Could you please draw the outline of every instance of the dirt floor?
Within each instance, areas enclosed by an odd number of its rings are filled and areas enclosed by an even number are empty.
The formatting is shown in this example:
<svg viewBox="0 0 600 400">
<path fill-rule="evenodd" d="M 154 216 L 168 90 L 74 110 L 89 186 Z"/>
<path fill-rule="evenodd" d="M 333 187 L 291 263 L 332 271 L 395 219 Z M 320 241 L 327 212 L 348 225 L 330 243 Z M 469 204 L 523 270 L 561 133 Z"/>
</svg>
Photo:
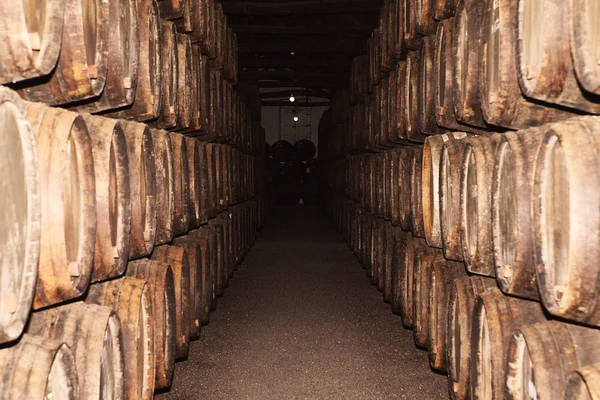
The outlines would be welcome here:
<svg viewBox="0 0 600 400">
<path fill-rule="evenodd" d="M 406 399 L 423 400 L 448 398 L 446 377 L 430 371 L 427 361 L 427 354 L 415 348 L 411 331 L 403 329 L 399 317 L 394 316 L 340 236 L 334 232 L 319 209 L 310 207 L 280 207 L 276 211 L 233 278 L 208 326 L 203 328 L 201 340 L 192 343 L 189 360 L 177 364 L 174 383 L 170 392 L 156 397 L 161 400 L 190 399 L 269 399 Z"/>
</svg>

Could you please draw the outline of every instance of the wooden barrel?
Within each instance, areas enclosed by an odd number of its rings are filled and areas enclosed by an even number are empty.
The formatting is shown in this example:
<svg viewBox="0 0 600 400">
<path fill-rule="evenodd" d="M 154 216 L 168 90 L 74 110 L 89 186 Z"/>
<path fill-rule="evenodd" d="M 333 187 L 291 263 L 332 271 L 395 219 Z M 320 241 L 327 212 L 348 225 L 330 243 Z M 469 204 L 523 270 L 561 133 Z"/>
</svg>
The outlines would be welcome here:
<svg viewBox="0 0 600 400">
<path fill-rule="evenodd" d="M 451 285 L 448 300 L 448 312 L 447 345 L 448 381 L 450 397 L 454 400 L 469 399 L 471 391 L 470 362 L 472 353 L 471 349 L 472 317 L 475 304 L 479 294 L 489 289 L 496 288 L 496 282 L 491 278 L 479 276 L 467 276 L 455 279 Z"/>
<path fill-rule="evenodd" d="M 414 239 L 418 243 L 414 254 L 413 275 L 414 276 L 412 289 L 413 295 L 413 318 L 414 322 L 413 329 L 413 334 L 415 345 L 419 347 L 427 349 L 429 345 L 429 330 L 428 326 L 429 318 L 429 298 L 431 269 L 435 260 L 441 256 L 441 250 L 428 247 L 424 239 Z"/>
<path fill-rule="evenodd" d="M 521 327 L 514 332 L 508 346 L 506 378 L 505 383 L 506 387 L 505 392 L 508 399 L 536 398 L 540 400 L 563 398 L 567 384 L 567 376 L 578 368 L 593 364 L 600 361 L 600 351 L 596 345 L 600 340 L 600 330 L 554 321 L 550 321 Z"/>
<path fill-rule="evenodd" d="M 411 171 L 410 176 L 411 180 L 410 184 L 411 188 L 410 203 L 410 224 L 412 228 L 413 236 L 423 238 L 425 237 L 423 214 L 422 187 L 422 173 L 423 151 L 423 146 L 415 146 L 413 149 L 413 156 L 411 160 Z"/>
<path fill-rule="evenodd" d="M 156 227 L 155 244 L 157 245 L 169 242 L 173 239 L 175 212 L 175 162 L 173 148 L 171 140 L 171 134 L 163 130 L 152 129 L 155 166 L 156 188 Z"/>
<path fill-rule="evenodd" d="M 383 294 L 384 301 L 387 303 L 391 303 L 392 293 L 392 269 L 394 265 L 394 260 L 395 244 L 398 239 L 400 228 L 392 226 L 390 222 L 386 222 L 385 227 L 384 262 L 383 269 L 380 275 L 380 279 L 382 280 Z"/>
<path fill-rule="evenodd" d="M 460 122 L 457 118 L 455 110 L 454 95 L 454 72 L 452 63 L 453 51 L 453 32 L 456 24 L 454 18 L 450 18 L 439 23 L 436 36 L 435 53 L 435 57 L 433 65 L 433 88 L 431 96 L 434 98 L 435 106 L 435 118 L 438 126 L 449 129 L 477 133 L 485 133 L 480 129 Z"/>
<path fill-rule="evenodd" d="M 528 101 L 522 94 L 519 85 L 516 48 L 517 34 L 515 27 L 515 21 L 517 17 L 517 2 L 510 0 L 500 0 L 487 3 L 483 6 L 482 23 L 482 55 L 480 83 L 483 115 L 486 121 L 490 124 L 513 129 L 521 129 L 533 126 L 538 126 L 546 122 L 559 121 L 574 115 L 570 112 L 560 109 L 552 108 Z"/>
<path fill-rule="evenodd" d="M 413 155 L 414 152 L 412 147 L 404 147 L 400 152 L 400 156 L 398 164 L 399 176 L 399 180 L 397 182 L 399 193 L 400 219 L 400 226 L 404 231 L 412 231 L 412 224 L 411 213 L 412 209 L 411 202 L 412 191 L 411 178 Z"/>
<path fill-rule="evenodd" d="M 195 139 L 190 137 L 186 137 L 187 159 L 189 193 L 188 213 L 189 229 L 194 229 L 198 227 L 202 219 L 201 199 L 201 168 L 199 150 L 200 149 L 199 142 Z"/>
<path fill-rule="evenodd" d="M 129 165 L 126 139 L 121 122 L 117 120 L 84 114 L 83 118 L 87 126 L 91 138 L 96 190 L 96 234 L 94 254 L 94 260 L 91 281 L 96 282 L 122 275 L 126 268 L 129 255 L 129 243 L 131 218 L 130 197 Z"/>
<path fill-rule="evenodd" d="M 197 237 L 206 241 L 207 247 L 206 256 L 208 260 L 208 267 L 210 270 L 210 294 L 208 306 L 209 306 L 209 311 L 215 311 L 217 306 L 218 278 L 218 254 L 214 232 L 208 225 L 203 225 L 198 230 Z"/>
<path fill-rule="evenodd" d="M 458 122 L 478 128 L 485 128 L 486 124 L 482 112 L 480 92 L 480 78 L 482 71 L 482 48 L 481 41 L 483 8 L 486 4 L 478 0 L 459 0 L 457 7 L 452 42 L 452 92 L 455 114 Z"/>
<path fill-rule="evenodd" d="M 145 259 L 130 261 L 127 268 L 127 276 L 145 280 L 149 287 L 151 294 L 154 325 L 154 347 L 155 389 L 165 389 L 171 387 L 175 367 L 176 312 L 175 285 L 173 271 L 169 264 Z"/>
<path fill-rule="evenodd" d="M 190 325 L 189 321 L 190 297 L 190 270 L 188 257 L 184 247 L 166 245 L 162 245 L 155 248 L 152 254 L 152 260 L 168 263 L 172 267 L 175 286 L 175 300 L 176 310 L 175 319 L 176 335 L 175 356 L 175 360 L 181 360 L 187 357 L 189 350 L 189 331 Z"/>
<path fill-rule="evenodd" d="M 575 371 L 569 374 L 564 395 L 564 400 L 596 400 L 600 399 L 600 361 L 594 364 L 579 368 Z"/>
<path fill-rule="evenodd" d="M 3 161 L 0 165 L 0 174 L 3 178 L 0 184 L 1 200 L 0 209 L 4 210 L 0 217 L 0 224 L 3 228 L 0 237 L 0 253 L 3 259 L 0 263 L 3 278 L 0 284 L 0 322 L 0 343 L 4 343 L 18 338 L 23 330 L 32 305 L 38 272 L 38 264 L 40 248 L 41 212 L 40 194 L 41 190 L 40 172 L 38 168 L 38 157 L 36 149 L 36 133 L 29 124 L 24 104 L 16 93 L 0 87 L 0 125 L 2 132 L 0 139 L 0 153 Z"/>
<path fill-rule="evenodd" d="M 221 160 L 219 156 L 222 152 L 220 145 L 212 143 L 206 143 L 206 158 L 203 163 L 206 167 L 206 178 L 202 183 L 202 195 L 207 199 L 208 217 L 212 218 L 216 217 L 218 208 L 222 207 L 220 195 L 218 187 L 222 186 L 223 182 L 220 178 L 220 169 L 218 168 Z"/>
<path fill-rule="evenodd" d="M 38 81 L 23 82 L 19 91 L 22 97 L 31 101 L 43 102 L 50 105 L 61 105 L 98 96 L 104 89 L 108 67 L 109 15 L 109 3 L 99 2 L 72 1 L 66 2 L 61 10 L 60 17 L 64 19 L 59 59 L 52 73 Z M 95 20 L 89 20 L 88 15 L 95 15 Z M 57 40 L 52 37 L 48 40 Z"/>
<path fill-rule="evenodd" d="M 87 288 L 92 273 L 96 230 L 96 203 L 94 171 L 91 141 L 87 127 L 82 117 L 72 112 L 47 107 L 41 104 L 29 103 L 27 107 L 27 114 L 37 140 L 36 145 L 40 175 L 41 228 L 37 287 L 33 308 L 37 309 L 79 297 Z"/>
<path fill-rule="evenodd" d="M 460 165 L 460 220 L 459 224 L 460 240 L 462 244 L 462 253 L 468 272 L 489 276 L 495 276 L 491 216 L 491 198 L 494 161 L 494 151 L 500 135 L 467 138 L 464 142 L 462 161 Z"/>
<path fill-rule="evenodd" d="M 499 141 L 496 150 L 492 186 L 492 229 L 495 259 L 496 277 L 500 289 L 506 293 L 533 300 L 540 300 L 537 283 L 535 268 L 532 257 L 534 245 L 531 227 L 532 223 L 531 205 L 533 185 L 533 176 L 537 151 L 542 137 L 541 132 L 542 128 L 533 128 L 517 133 L 511 131 L 497 137 Z"/>
<path fill-rule="evenodd" d="M 97 112 L 104 111 L 131 105 L 136 94 L 137 79 L 139 58 L 139 44 L 136 0 L 120 0 L 109 2 L 109 19 L 111 32 L 108 36 L 107 48 L 108 56 L 107 62 L 108 66 L 106 80 L 104 89 L 98 98 L 84 105 L 77 106 L 77 111 Z"/>
<path fill-rule="evenodd" d="M 404 86 L 404 94 L 405 98 L 404 107 L 404 128 L 407 139 L 414 142 L 424 142 L 426 136 L 420 131 L 419 114 L 419 90 L 421 82 L 420 79 L 420 51 L 412 51 L 408 53 L 406 63 L 406 80 Z"/>
<path fill-rule="evenodd" d="M 189 179 L 188 158 L 187 141 L 186 137 L 180 134 L 171 132 L 170 135 L 173 151 L 174 191 L 174 212 L 173 235 L 179 235 L 188 231 L 189 227 L 190 177 Z"/>
<path fill-rule="evenodd" d="M 377 217 L 374 224 L 374 227 L 371 238 L 372 242 L 372 247 L 371 260 L 367 269 L 368 270 L 367 275 L 371 277 L 371 283 L 376 286 L 379 291 L 383 291 L 383 279 L 380 281 L 380 276 L 383 272 L 383 250 L 385 242 L 384 234 L 385 226 L 385 221 Z"/>
<path fill-rule="evenodd" d="M 176 85 L 178 105 L 176 115 L 176 124 L 175 129 L 181 130 L 189 128 L 192 115 L 192 110 L 191 103 L 193 99 L 192 95 L 195 83 L 191 81 L 192 69 L 192 51 L 191 42 L 188 36 L 183 34 L 177 33 L 176 38 L 177 68 L 177 81 Z"/>
<path fill-rule="evenodd" d="M 439 170 L 439 182 L 440 222 L 441 232 L 444 254 L 447 258 L 459 261 L 463 261 L 462 246 L 460 234 L 461 213 L 460 200 L 461 176 L 461 167 L 463 159 L 465 138 L 457 140 L 449 140 L 444 143 L 441 152 Z"/>
<path fill-rule="evenodd" d="M 437 125 L 436 116 L 436 81 L 437 77 L 435 71 L 436 35 L 434 35 L 424 37 L 419 52 L 417 95 L 416 101 L 418 117 L 419 131 L 424 135 L 430 135 L 442 133 L 444 131 Z"/>
<path fill-rule="evenodd" d="M 395 245 L 394 261 L 392 269 L 392 289 L 391 304 L 392 312 L 401 316 L 403 325 L 408 328 L 413 327 L 413 305 L 412 290 L 415 244 L 415 240 L 410 232 L 401 232 Z"/>
<path fill-rule="evenodd" d="M 201 286 L 202 278 L 200 274 L 202 273 L 200 248 L 195 238 L 194 239 L 190 234 L 176 238 L 173 242 L 174 245 L 184 248 L 187 254 L 189 263 L 190 290 L 189 295 L 189 330 L 190 340 L 199 340 L 201 331 L 200 311 L 201 303 Z"/>
<path fill-rule="evenodd" d="M 161 0 L 159 5 L 160 7 L 160 12 L 161 18 L 168 20 L 173 20 L 183 18 L 185 4 L 184 0 L 166 0 L 168 1 Z"/>
<path fill-rule="evenodd" d="M 114 310 L 119 318 L 121 325 L 122 343 L 123 347 L 125 396 L 131 399 L 152 399 L 154 391 L 155 371 L 154 358 L 155 342 L 152 294 L 150 286 L 142 279 L 127 276 L 118 279 L 91 285 L 86 298 L 86 303 L 99 305 L 108 307 Z"/>
<path fill-rule="evenodd" d="M 534 259 L 537 270 L 538 285 L 542 301 L 549 312 L 555 315 L 593 325 L 600 325 L 600 297 L 597 289 L 598 265 L 592 261 L 600 249 L 596 244 L 600 222 L 600 189 L 595 183 L 600 181 L 600 170 L 598 166 L 598 159 L 600 120 L 596 117 L 584 117 L 545 127 L 535 163 L 532 204 L 534 243 Z"/>
<path fill-rule="evenodd" d="M 195 270 L 195 280 L 191 280 L 195 285 L 195 295 L 193 301 L 192 324 L 199 333 L 200 331 L 200 326 L 208 323 L 209 319 L 211 295 L 210 291 L 212 290 L 211 283 L 210 249 L 208 245 L 208 241 L 201 236 L 199 230 L 193 230 L 186 236 L 179 239 L 181 243 L 186 243 L 189 249 L 193 247 L 192 251 L 187 251 L 190 255 L 190 262 L 191 270 Z"/>
<path fill-rule="evenodd" d="M 191 65 L 189 83 L 190 81 L 190 98 L 188 99 L 190 110 L 189 109 L 190 121 L 188 128 L 183 130 L 185 132 L 190 134 L 195 137 L 202 127 L 201 122 L 202 117 L 201 114 L 201 109 L 202 105 L 200 104 L 201 92 L 201 86 L 199 82 L 201 75 L 201 52 L 199 46 L 196 44 L 191 44 L 191 52 L 190 59 Z"/>
<path fill-rule="evenodd" d="M 208 56 L 203 53 L 200 59 L 199 68 L 199 77 L 196 83 L 199 87 L 200 124 L 200 132 L 204 134 L 208 133 L 211 109 L 210 106 L 210 73 L 209 60 Z"/>
<path fill-rule="evenodd" d="M 149 121 L 159 117 L 162 104 L 161 89 L 161 67 L 160 30 L 160 21 L 158 9 L 158 4 L 156 0 L 136 0 L 138 37 L 139 37 L 139 55 L 137 75 L 135 86 L 135 95 L 131 107 L 110 114 L 111 117 L 130 119 L 134 119 L 138 121 Z"/>
<path fill-rule="evenodd" d="M 131 226 L 129 246 L 129 260 L 139 258 L 150 254 L 155 243 L 157 214 L 156 199 L 156 183 L 154 149 L 154 143 L 151 131 L 145 124 L 134 122 L 121 121 L 127 142 L 127 147 L 129 167 L 131 222 Z"/>
<path fill-rule="evenodd" d="M 433 262 L 428 279 L 430 287 L 429 292 L 428 336 L 429 342 L 429 358 L 430 366 L 435 370 L 446 373 L 448 370 L 447 355 L 448 347 L 448 316 L 450 311 L 448 299 L 454 279 L 467 276 L 467 272 L 463 263 L 445 259 L 439 252 Z"/>
<path fill-rule="evenodd" d="M 197 141 L 199 160 L 199 186 L 198 199 L 200 208 L 199 222 L 203 224 L 208 222 L 209 218 L 216 216 L 216 210 L 211 210 L 209 206 L 210 204 L 210 200 L 208 194 L 210 168 L 208 154 L 207 143 Z M 219 183 L 223 184 L 222 179 Z"/>
<path fill-rule="evenodd" d="M 402 30 L 404 34 L 404 42 L 408 50 L 418 50 L 420 45 L 421 39 L 421 35 L 417 32 L 416 21 L 416 8 L 414 2 L 416 0 L 400 0 L 403 4 L 403 9 Z"/>
<path fill-rule="evenodd" d="M 209 68 L 209 98 L 210 106 L 208 128 L 208 134 L 203 136 L 203 140 L 209 141 L 217 139 L 221 131 L 221 125 L 219 116 L 222 109 L 222 82 L 221 71 L 211 65 Z"/>
<path fill-rule="evenodd" d="M 539 0 L 522 2 L 514 10 L 514 17 L 517 21 L 516 27 L 517 63 L 519 83 L 524 96 L 542 101 L 596 114 L 600 114 L 600 96 L 594 95 L 583 90 L 578 82 L 572 60 L 570 42 L 564 39 L 569 36 L 570 1 L 546 1 Z M 578 21 L 584 24 L 588 22 Z"/>
<path fill-rule="evenodd" d="M 41 9 L 40 14 L 28 9 L 32 6 L 27 2 L 3 3 L 0 7 L 0 30 L 2 34 L 1 39 L 5 46 L 5 50 L 0 57 L 0 84 L 16 82 L 49 74 L 56 65 L 60 53 L 64 20 L 63 16 L 65 4 L 63 0 L 45 2 L 35 5 Z"/>
<path fill-rule="evenodd" d="M 591 93 L 600 94 L 600 68 L 598 65 L 598 55 L 594 43 L 598 43 L 598 34 L 597 27 L 593 19 L 588 18 L 591 15 L 597 15 L 598 9 L 598 3 L 585 0 L 571 0 L 569 3 L 569 8 L 566 18 L 570 17 L 569 26 L 569 33 L 573 62 L 578 79 L 583 88 Z"/>
<path fill-rule="evenodd" d="M 111 308 L 82 302 L 77 302 L 32 313 L 28 328 L 28 333 L 45 337 L 62 342 L 70 347 L 74 356 L 78 386 L 79 398 L 92 400 L 100 398 L 125 399 L 124 386 L 124 361 L 121 326 L 118 316 Z"/>
<path fill-rule="evenodd" d="M 40 336 L 25 334 L 15 346 L 0 350 L 0 361 L 4 367 L 4 371 L 0 377 L 0 389 L 3 394 L 3 398 L 12 399 L 57 399 L 74 400 L 79 398 L 76 369 L 74 356 L 70 348 L 61 341 L 53 340 Z"/>
<path fill-rule="evenodd" d="M 162 129 L 169 129 L 174 128 L 177 124 L 178 102 L 178 65 L 177 36 L 174 24 L 169 21 L 160 19 L 160 41 L 159 45 L 160 53 L 160 92 L 161 100 L 160 115 L 158 119 L 149 123 L 152 127 Z M 161 5 L 166 2 L 162 0 Z"/>
<path fill-rule="evenodd" d="M 433 19 L 433 0 L 411 0 L 410 6 L 414 9 L 415 23 L 416 31 L 420 34 L 424 36 L 430 35 L 434 35 L 437 27 L 437 21 Z"/>
<path fill-rule="evenodd" d="M 390 130 L 390 136 L 392 141 L 398 143 L 403 143 L 407 138 L 405 128 L 405 115 L 406 97 L 404 93 L 406 81 L 406 69 L 407 65 L 406 61 L 399 61 L 390 81 L 388 107 L 389 105 L 389 118 L 390 118 L 388 126 Z"/>
<path fill-rule="evenodd" d="M 449 19 L 455 15 L 456 8 L 457 6 L 458 0 L 433 0 L 432 5 L 432 15 L 435 20 L 441 21 Z"/>
<path fill-rule="evenodd" d="M 392 165 L 392 154 L 389 150 L 383 153 L 383 171 L 382 169 L 383 177 L 383 182 L 384 198 L 385 200 L 383 204 L 383 218 L 387 221 L 391 221 L 391 200 L 393 188 L 392 189 L 393 182 L 391 177 L 393 172 L 391 171 Z"/>
<path fill-rule="evenodd" d="M 527 325 L 545 321 L 545 315 L 539 303 L 506 296 L 498 289 L 490 289 L 479 294 L 473 311 L 472 326 L 470 372 L 473 398 L 497 400 L 505 398 L 504 393 L 506 374 L 508 349 L 512 334 L 515 330 Z"/>
<path fill-rule="evenodd" d="M 194 16 L 197 16 L 196 8 L 198 7 L 198 2 L 190 0 L 183 0 L 183 6 L 182 10 L 183 14 L 182 17 L 173 20 L 176 26 L 178 32 L 183 33 L 188 33 L 193 31 L 194 27 Z"/>
<path fill-rule="evenodd" d="M 228 262 L 225 245 L 225 235 L 224 228 L 216 219 L 212 219 L 208 224 L 212 231 L 214 236 L 217 259 L 217 269 L 218 273 L 217 278 L 217 295 L 222 296 L 224 292 L 224 289 L 228 287 L 229 278 L 227 261 Z M 238 243 L 241 243 L 243 232 L 241 224 L 241 220 L 238 216 L 238 224 L 236 228 L 236 233 L 238 236 Z M 241 253 L 239 245 L 234 251 L 236 252 L 235 257 L 236 262 L 241 262 Z"/>
</svg>

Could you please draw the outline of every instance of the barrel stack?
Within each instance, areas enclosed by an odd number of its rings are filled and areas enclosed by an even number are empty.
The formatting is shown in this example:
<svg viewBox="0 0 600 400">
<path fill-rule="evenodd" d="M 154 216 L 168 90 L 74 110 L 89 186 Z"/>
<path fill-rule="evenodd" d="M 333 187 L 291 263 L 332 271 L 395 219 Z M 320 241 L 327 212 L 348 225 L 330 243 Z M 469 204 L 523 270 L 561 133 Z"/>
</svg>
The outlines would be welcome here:
<svg viewBox="0 0 600 400">
<path fill-rule="evenodd" d="M 598 8 L 585 1 L 439 0 L 385 0 L 378 26 L 372 33 L 366 52 L 353 60 L 350 91 L 340 90 L 330 111 L 323 115 L 318 130 L 322 173 L 320 184 L 321 201 L 334 225 L 363 266 L 367 274 L 406 329 L 412 329 L 416 346 L 428 353 L 432 369 L 448 375 L 448 391 L 452 399 L 584 399 L 600 397 L 598 386 L 600 323 L 597 256 L 600 251 L 600 166 L 598 155 L 600 124 L 599 69 L 592 48 L 599 41 L 590 15 L 598 15 Z"/>
<path fill-rule="evenodd" d="M 266 215 L 267 186 L 264 130 L 260 125 L 260 104 L 256 108 L 256 88 L 237 89 L 237 39 L 217 1 L 111 0 L 100 2 L 50 0 L 35 5 L 42 8 L 33 13 L 26 2 L 0 4 L 0 40 L 8 46 L 0 57 L 0 140 L 2 209 L 0 243 L 2 278 L 0 286 L 0 359 L 4 360 L 1 398 L 152 399 L 155 391 L 169 389 L 175 372 L 175 361 L 185 361 L 190 340 L 197 340 L 235 271 L 251 247 Z"/>
</svg>

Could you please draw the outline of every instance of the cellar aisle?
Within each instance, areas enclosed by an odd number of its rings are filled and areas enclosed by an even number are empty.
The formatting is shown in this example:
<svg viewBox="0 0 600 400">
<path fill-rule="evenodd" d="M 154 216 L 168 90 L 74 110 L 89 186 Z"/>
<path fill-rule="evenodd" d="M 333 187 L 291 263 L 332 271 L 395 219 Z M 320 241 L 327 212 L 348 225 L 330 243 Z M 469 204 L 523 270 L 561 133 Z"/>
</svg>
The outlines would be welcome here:
<svg viewBox="0 0 600 400">
<path fill-rule="evenodd" d="M 203 328 L 201 341 L 193 342 L 188 360 L 177 364 L 174 383 L 170 392 L 157 397 L 161 400 L 182 399 L 278 399 L 409 399 L 430 400 L 447 398 L 446 378 L 429 371 L 426 352 L 415 350 L 411 332 L 402 328 L 400 319 L 392 314 L 379 293 L 365 276 L 364 271 L 342 239 L 328 224 L 326 218 L 318 208 L 304 207 L 279 207 L 271 217 L 227 289 L 207 327 Z"/>
</svg>

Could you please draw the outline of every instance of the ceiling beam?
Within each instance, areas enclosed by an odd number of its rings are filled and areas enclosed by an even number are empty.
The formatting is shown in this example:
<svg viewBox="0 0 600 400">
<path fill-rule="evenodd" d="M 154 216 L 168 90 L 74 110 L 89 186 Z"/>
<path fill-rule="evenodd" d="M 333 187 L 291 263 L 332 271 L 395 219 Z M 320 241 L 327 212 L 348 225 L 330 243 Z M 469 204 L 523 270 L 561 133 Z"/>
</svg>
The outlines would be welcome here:
<svg viewBox="0 0 600 400">
<path fill-rule="evenodd" d="M 299 107 L 297 108 L 306 107 L 327 107 L 332 104 L 329 102 L 301 102 L 297 101 L 293 103 L 289 102 L 281 101 L 262 101 L 261 106 L 286 107 Z"/>
<path fill-rule="evenodd" d="M 337 14 L 352 14 L 379 11 L 382 4 L 382 0 L 354 1 L 345 0 L 333 1 L 311 0 L 313 1 L 292 1 L 272 3 L 264 3 L 255 1 L 247 2 L 222 2 L 223 8 L 226 15 L 243 14 L 254 15 L 267 15 L 271 16 L 284 15 L 314 15 Z"/>
</svg>

